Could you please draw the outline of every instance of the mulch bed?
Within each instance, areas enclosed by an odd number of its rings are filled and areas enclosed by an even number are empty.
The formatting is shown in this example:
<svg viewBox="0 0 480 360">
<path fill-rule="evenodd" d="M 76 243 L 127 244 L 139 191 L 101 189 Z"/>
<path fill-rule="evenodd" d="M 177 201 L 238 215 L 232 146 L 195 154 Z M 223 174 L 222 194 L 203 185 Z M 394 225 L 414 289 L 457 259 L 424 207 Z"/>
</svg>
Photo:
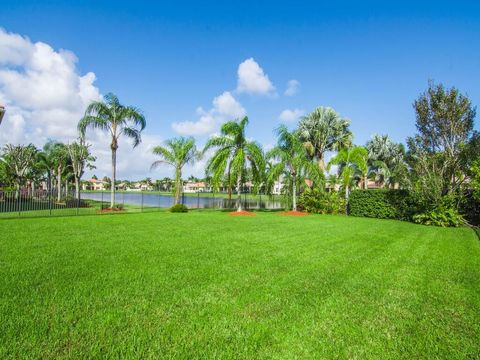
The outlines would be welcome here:
<svg viewBox="0 0 480 360">
<path fill-rule="evenodd" d="M 287 212 L 281 212 L 280 215 L 287 216 L 307 216 L 310 214 L 298 211 L 289 211 Z"/>
<path fill-rule="evenodd" d="M 124 210 L 126 209 L 111 208 L 108 208 L 104 209 L 98 210 L 98 212 L 103 213 L 120 212 L 126 211 Z"/>
<path fill-rule="evenodd" d="M 231 216 L 252 216 L 256 215 L 256 213 L 247 211 L 236 211 L 228 213 Z"/>
</svg>

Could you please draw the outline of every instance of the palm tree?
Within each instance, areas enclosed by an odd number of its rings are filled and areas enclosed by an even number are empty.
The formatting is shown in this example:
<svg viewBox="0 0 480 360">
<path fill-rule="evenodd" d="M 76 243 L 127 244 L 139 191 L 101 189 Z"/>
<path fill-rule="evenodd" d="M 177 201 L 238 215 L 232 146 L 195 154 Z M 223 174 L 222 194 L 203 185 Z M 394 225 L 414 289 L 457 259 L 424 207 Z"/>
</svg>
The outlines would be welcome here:
<svg viewBox="0 0 480 360">
<path fill-rule="evenodd" d="M 328 165 L 328 171 L 332 165 L 339 165 L 340 177 L 342 186 L 345 192 L 345 198 L 348 205 L 350 190 L 352 183 L 355 179 L 355 176 L 359 175 L 363 177 L 366 182 L 366 175 L 369 171 L 365 172 L 365 168 L 367 168 L 368 151 L 363 146 L 353 146 L 355 147 L 341 149 L 336 156 L 331 159 Z"/>
<path fill-rule="evenodd" d="M 91 155 L 89 150 L 90 144 L 84 144 L 81 138 L 79 142 L 75 141 L 68 145 L 67 146 L 67 150 L 70 158 L 73 176 L 74 178 L 76 199 L 80 201 L 80 184 L 81 178 L 84 173 L 85 167 L 92 169 L 95 167 L 91 164 L 96 158 Z"/>
<path fill-rule="evenodd" d="M 151 166 L 152 169 L 162 164 L 166 164 L 175 168 L 175 192 L 174 205 L 179 204 L 180 200 L 180 196 L 182 189 L 182 169 L 184 165 L 192 163 L 199 158 L 200 154 L 197 150 L 195 144 L 195 140 L 192 138 L 177 137 L 166 141 L 164 146 L 157 146 L 153 149 L 153 153 L 161 157 L 161 160 L 155 161 Z"/>
<path fill-rule="evenodd" d="M 248 140 L 245 135 L 245 129 L 248 123 L 248 117 L 245 117 L 238 121 L 230 121 L 223 124 L 221 128 L 221 134 L 208 140 L 203 151 L 204 153 L 213 147 L 217 149 L 214 155 L 209 159 L 206 169 L 207 173 L 211 174 L 214 186 L 217 186 L 226 173 L 228 177 L 227 180 L 230 184 L 230 179 L 236 179 L 237 197 L 237 202 L 236 206 L 238 212 L 242 211 L 241 200 L 241 190 L 247 171 L 247 166 L 250 166 L 254 182 L 258 185 L 261 181 L 261 176 L 264 166 L 264 157 L 260 145 L 254 141 Z"/>
<path fill-rule="evenodd" d="M 20 192 L 20 188 L 28 178 L 33 169 L 33 165 L 36 159 L 37 150 L 33 144 L 25 145 L 17 145 L 7 144 L 3 149 L 3 155 L 0 159 L 5 165 L 7 174 L 13 178 L 16 185 L 16 198 L 18 199 Z"/>
<path fill-rule="evenodd" d="M 382 187 L 387 186 L 391 187 L 404 182 L 408 169 L 405 159 L 405 149 L 403 145 L 392 141 L 388 135 L 380 135 L 376 134 L 367 142 L 366 146 L 368 153 L 370 169 L 370 173 L 375 177 L 376 181 L 380 183 Z"/>
<path fill-rule="evenodd" d="M 61 202 L 62 184 L 62 176 L 66 169 L 69 164 L 69 157 L 66 145 L 62 143 L 58 142 L 54 142 L 51 146 L 51 151 L 50 155 L 56 171 L 56 175 L 57 179 L 56 178 L 57 194 L 57 202 Z"/>
<path fill-rule="evenodd" d="M 349 128 L 350 123 L 348 119 L 343 118 L 333 109 L 329 107 L 318 107 L 312 112 L 301 119 L 298 128 L 301 139 L 304 141 L 312 156 L 317 159 L 319 168 L 323 172 L 325 169 L 325 163 L 324 159 L 326 151 L 335 151 L 351 145 L 352 138 L 352 134 Z"/>
<path fill-rule="evenodd" d="M 104 101 L 96 101 L 91 103 L 87 108 L 84 117 L 79 121 L 78 128 L 81 135 L 83 138 L 88 127 L 102 130 L 108 132 L 111 137 L 111 142 L 110 146 L 111 150 L 112 174 L 111 199 L 111 209 L 115 204 L 115 192 L 117 152 L 119 145 L 119 138 L 123 135 L 133 140 L 133 147 L 139 146 L 141 139 L 141 133 L 146 125 L 146 121 L 140 110 L 135 107 L 122 105 L 114 94 L 110 93 L 104 97 Z"/>
<path fill-rule="evenodd" d="M 296 212 L 297 208 L 296 198 L 298 177 L 301 175 L 302 170 L 308 172 L 309 168 L 313 163 L 308 159 L 305 147 L 297 133 L 289 131 L 285 125 L 281 125 L 275 131 L 278 139 L 277 144 L 273 149 L 268 152 L 267 159 L 271 159 L 275 162 L 271 166 L 270 170 L 268 174 L 266 183 L 270 186 L 285 173 L 287 174 L 287 178 L 291 179 L 292 191 L 292 210 Z"/>
</svg>

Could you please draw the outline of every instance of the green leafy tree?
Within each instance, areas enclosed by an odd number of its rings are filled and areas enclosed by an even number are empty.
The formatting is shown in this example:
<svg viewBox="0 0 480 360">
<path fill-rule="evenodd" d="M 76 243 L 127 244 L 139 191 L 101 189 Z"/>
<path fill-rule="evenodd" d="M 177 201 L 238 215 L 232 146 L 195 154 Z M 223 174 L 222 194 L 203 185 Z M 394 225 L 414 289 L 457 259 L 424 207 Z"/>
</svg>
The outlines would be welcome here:
<svg viewBox="0 0 480 360">
<path fill-rule="evenodd" d="M 440 189 L 442 195 L 452 194 L 465 180 L 464 174 L 466 170 L 462 162 L 464 152 L 474 133 L 473 128 L 476 111 L 468 97 L 462 94 L 454 87 L 447 89 L 442 85 L 436 85 L 430 81 L 427 91 L 419 96 L 413 105 L 416 113 L 416 127 L 418 132 L 415 137 L 409 138 L 408 142 L 411 164 L 417 178 L 421 183 L 421 178 L 430 180 L 437 175 Z M 422 185 L 428 187 L 428 182 Z"/>
<path fill-rule="evenodd" d="M 67 144 L 67 149 L 70 159 L 72 172 L 75 184 L 75 195 L 77 200 L 80 200 L 80 182 L 86 168 L 93 169 L 94 167 L 92 163 L 97 159 L 93 156 L 92 156 L 89 150 L 90 146 L 89 144 L 84 144 L 82 139 L 78 140 L 80 141 L 75 141 L 68 145 Z"/>
<path fill-rule="evenodd" d="M 26 183 L 26 181 L 33 170 L 35 160 L 37 151 L 36 147 L 32 144 L 26 145 L 18 145 L 6 144 L 3 149 L 3 154 L 0 160 L 4 163 L 6 172 L 14 181 L 16 188 L 16 198 L 18 198 L 20 194 L 20 187 Z"/>
<path fill-rule="evenodd" d="M 325 153 L 328 151 L 335 151 L 351 145 L 352 139 L 352 134 L 349 128 L 350 124 L 349 120 L 342 117 L 333 109 L 329 107 L 319 107 L 301 119 L 298 126 L 298 130 L 302 141 L 304 141 L 312 156 L 317 159 L 319 168 L 323 172 L 325 169 Z"/>
<path fill-rule="evenodd" d="M 111 199 L 111 208 L 115 207 L 115 192 L 116 174 L 117 152 L 119 145 L 119 139 L 122 135 L 133 140 L 133 147 L 139 146 L 141 139 L 141 133 L 146 125 L 146 120 L 142 113 L 138 108 L 131 106 L 123 106 L 115 95 L 110 93 L 105 96 L 103 101 L 96 101 L 91 103 L 87 108 L 84 116 L 78 124 L 78 128 L 83 138 L 88 128 L 98 129 L 106 132 L 110 135 L 111 141 L 110 145 L 111 151 L 112 174 Z"/>
<path fill-rule="evenodd" d="M 175 170 L 175 192 L 174 205 L 179 204 L 180 202 L 180 197 L 182 190 L 182 169 L 185 165 L 194 163 L 199 158 L 200 154 L 197 150 L 195 144 L 195 140 L 191 138 L 178 137 L 165 142 L 165 146 L 157 146 L 153 149 L 153 153 L 161 157 L 161 160 L 155 161 L 151 167 L 154 168 L 160 165 L 165 164 L 172 166 Z"/>
<path fill-rule="evenodd" d="M 245 117 L 238 121 L 230 121 L 223 124 L 221 128 L 221 134 L 208 140 L 203 151 L 205 152 L 215 147 L 216 151 L 208 161 L 206 171 L 212 175 L 213 185 L 217 187 L 225 174 L 228 174 L 228 181 L 230 184 L 230 179 L 236 179 L 237 199 L 237 211 L 242 211 L 241 198 L 241 191 L 247 171 L 248 166 L 250 168 L 254 183 L 260 184 L 264 165 L 264 157 L 263 152 L 259 144 L 246 138 L 245 131 L 249 118 Z"/>
</svg>

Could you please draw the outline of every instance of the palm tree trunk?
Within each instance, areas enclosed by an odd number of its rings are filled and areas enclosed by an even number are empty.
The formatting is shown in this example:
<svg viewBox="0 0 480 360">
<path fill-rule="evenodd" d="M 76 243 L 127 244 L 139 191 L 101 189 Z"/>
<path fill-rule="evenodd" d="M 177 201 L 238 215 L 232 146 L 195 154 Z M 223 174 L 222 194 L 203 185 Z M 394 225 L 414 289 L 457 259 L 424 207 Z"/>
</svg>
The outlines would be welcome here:
<svg viewBox="0 0 480 360">
<path fill-rule="evenodd" d="M 178 167 L 176 170 L 176 174 L 175 183 L 176 181 L 175 188 L 175 196 L 174 205 L 176 205 L 180 203 L 181 184 L 181 171 Z"/>
<path fill-rule="evenodd" d="M 62 168 L 60 164 L 57 169 L 57 202 L 60 202 L 61 200 L 61 190 L 62 186 L 61 181 L 61 170 Z"/>
<path fill-rule="evenodd" d="M 293 200 L 293 211 L 297 211 L 296 193 L 296 174 L 293 174 Z"/>
<path fill-rule="evenodd" d="M 366 189 L 367 191 L 368 187 L 368 176 L 364 176 L 364 189 Z"/>
<path fill-rule="evenodd" d="M 345 208 L 345 212 L 348 216 L 348 206 L 350 190 L 349 186 L 347 185 L 345 188 L 345 197 L 346 201 Z"/>
<path fill-rule="evenodd" d="M 68 179 L 66 179 L 65 182 L 65 197 L 69 196 L 68 195 L 69 188 L 68 187 Z"/>
<path fill-rule="evenodd" d="M 80 198 L 80 178 L 77 176 L 75 176 L 75 197 L 79 202 Z"/>
<path fill-rule="evenodd" d="M 116 152 L 117 150 L 115 146 L 111 146 L 112 152 L 112 170 L 111 189 L 111 201 L 110 207 L 113 209 L 115 205 L 115 193 L 116 173 Z"/>
<path fill-rule="evenodd" d="M 237 178 L 237 212 L 241 212 L 242 211 L 241 198 L 241 174 L 239 174 Z"/>
</svg>

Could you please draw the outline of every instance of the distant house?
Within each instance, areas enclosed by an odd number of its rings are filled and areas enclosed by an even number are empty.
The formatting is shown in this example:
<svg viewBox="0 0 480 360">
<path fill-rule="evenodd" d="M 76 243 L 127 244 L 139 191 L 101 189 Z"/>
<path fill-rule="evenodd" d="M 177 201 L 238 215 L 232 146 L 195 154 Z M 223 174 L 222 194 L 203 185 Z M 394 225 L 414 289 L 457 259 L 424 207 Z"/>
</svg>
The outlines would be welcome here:
<svg viewBox="0 0 480 360">
<path fill-rule="evenodd" d="M 275 181 L 274 184 L 272 191 L 273 194 L 276 195 L 281 195 L 284 185 L 283 183 L 279 181 Z"/>
<path fill-rule="evenodd" d="M 210 192 L 211 188 L 207 183 L 203 182 L 197 182 L 187 181 L 183 186 L 183 192 L 190 193 L 206 192 Z"/>
<path fill-rule="evenodd" d="M 101 180 L 95 179 L 91 178 L 93 179 L 86 180 L 83 184 L 82 186 L 83 190 L 90 190 L 99 191 L 106 190 L 106 186 L 108 183 Z"/>
</svg>

